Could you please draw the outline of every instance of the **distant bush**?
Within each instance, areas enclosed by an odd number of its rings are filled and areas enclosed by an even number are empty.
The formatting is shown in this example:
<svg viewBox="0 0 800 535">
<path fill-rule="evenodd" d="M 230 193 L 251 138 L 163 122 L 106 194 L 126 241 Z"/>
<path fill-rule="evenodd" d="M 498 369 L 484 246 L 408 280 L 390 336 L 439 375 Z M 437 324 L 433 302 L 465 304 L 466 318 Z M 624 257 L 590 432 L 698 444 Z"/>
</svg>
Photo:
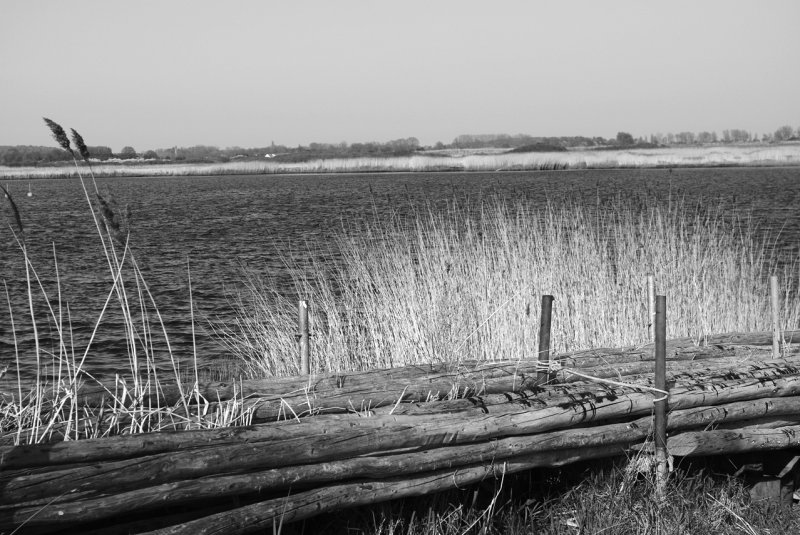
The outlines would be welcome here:
<svg viewBox="0 0 800 535">
<path fill-rule="evenodd" d="M 132 159 L 137 158 L 137 154 L 134 148 L 129 146 L 125 146 L 117 156 L 118 158 L 123 159 Z"/>
</svg>

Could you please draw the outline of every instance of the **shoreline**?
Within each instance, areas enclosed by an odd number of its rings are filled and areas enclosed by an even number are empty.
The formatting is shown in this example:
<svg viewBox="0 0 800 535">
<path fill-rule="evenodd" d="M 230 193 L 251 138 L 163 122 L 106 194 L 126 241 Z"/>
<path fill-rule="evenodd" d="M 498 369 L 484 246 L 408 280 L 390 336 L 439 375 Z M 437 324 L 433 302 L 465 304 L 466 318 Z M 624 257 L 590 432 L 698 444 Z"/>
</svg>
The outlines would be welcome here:
<svg viewBox="0 0 800 535">
<path fill-rule="evenodd" d="M 96 177 L 125 177 L 247 175 L 396 173 L 500 172 L 580 170 L 756 167 L 800 167 L 800 143 L 783 145 L 750 147 L 737 146 L 639 149 L 609 151 L 586 151 L 479 154 L 456 156 L 446 156 L 422 154 L 403 157 L 320 159 L 303 162 L 287 162 L 255 160 L 213 163 L 159 163 L 139 162 L 134 164 L 93 162 L 92 169 Z M 20 180 L 77 178 L 80 171 L 71 163 L 58 166 L 36 167 L 0 167 L 0 180 Z M 79 169 L 83 172 L 87 167 L 82 162 Z"/>
</svg>

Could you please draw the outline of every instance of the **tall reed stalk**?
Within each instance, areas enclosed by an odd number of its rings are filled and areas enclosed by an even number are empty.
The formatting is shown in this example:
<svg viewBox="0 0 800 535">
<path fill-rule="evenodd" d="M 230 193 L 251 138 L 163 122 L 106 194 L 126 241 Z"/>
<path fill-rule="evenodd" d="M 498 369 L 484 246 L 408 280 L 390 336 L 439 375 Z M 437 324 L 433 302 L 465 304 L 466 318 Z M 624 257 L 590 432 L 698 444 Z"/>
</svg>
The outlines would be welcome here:
<svg viewBox="0 0 800 535">
<path fill-rule="evenodd" d="M 48 119 L 44 120 L 57 143 L 72 155 L 81 186 L 93 219 L 110 274 L 110 285 L 88 340 L 76 340 L 69 326 L 69 305 L 63 302 L 55 246 L 53 255 L 56 281 L 56 295 L 48 294 L 29 257 L 20 215 L 12 197 L 3 189 L 17 228 L 8 226 L 15 236 L 25 262 L 27 299 L 35 349 L 36 377 L 32 384 L 23 386 L 20 371 L 20 359 L 28 358 L 18 347 L 11 296 L 6 291 L 12 332 L 15 338 L 16 393 L 0 392 L 0 441 L 6 443 L 13 431 L 12 443 L 39 442 L 55 439 L 74 439 L 118 433 L 136 433 L 158 429 L 165 426 L 182 428 L 247 423 L 249 415 L 235 399 L 228 408 L 206 418 L 192 413 L 201 410 L 199 395 L 195 395 L 195 409 L 190 409 L 187 392 L 199 392 L 195 359 L 194 384 L 185 385 L 186 375 L 177 356 L 173 354 L 163 319 L 129 245 L 128 211 L 120 208 L 109 193 L 102 194 L 97 186 L 85 142 L 77 131 L 72 130 L 72 143 L 87 166 L 82 169 L 63 127 Z M 113 385 L 99 381 L 91 374 L 91 358 L 99 326 L 116 300 L 123 323 L 123 332 L 119 334 L 126 342 L 127 367 L 121 366 Z M 55 329 L 54 340 L 49 340 L 56 350 L 49 353 L 50 363 L 46 370 L 42 363 L 41 335 L 37 329 L 36 303 L 42 305 Z M 81 404 L 77 393 L 86 382 L 105 388 L 108 403 L 100 408 L 90 408 Z M 179 407 L 162 406 L 159 400 L 162 386 L 175 383 L 181 393 Z M 162 340 L 172 366 L 171 377 L 159 371 L 155 357 L 157 337 Z M 87 187 L 84 172 L 91 178 L 91 187 Z"/>
<path fill-rule="evenodd" d="M 296 258 L 316 258 L 310 266 L 287 257 L 293 272 L 296 295 L 311 302 L 313 371 L 337 371 L 467 359 L 514 359 L 536 356 L 540 295 L 555 295 L 552 342 L 554 351 L 646 344 L 648 331 L 646 274 L 655 273 L 658 291 L 668 295 L 668 337 L 694 337 L 698 343 L 709 333 L 769 330 L 768 275 L 781 272 L 785 304 L 783 327 L 796 328 L 800 323 L 797 271 L 779 263 L 750 220 L 725 213 L 721 206 L 709 208 L 682 200 L 617 201 L 587 207 L 568 200 L 537 208 L 525 201 L 497 197 L 477 203 L 454 202 L 444 211 L 421 205 L 410 218 L 390 217 L 342 229 L 330 251 L 307 251 Z M 245 290 L 232 298 L 238 321 L 217 333 L 230 349 L 247 361 L 254 375 L 296 374 L 294 296 L 288 296 L 272 282 L 251 271 L 245 273 Z"/>
</svg>

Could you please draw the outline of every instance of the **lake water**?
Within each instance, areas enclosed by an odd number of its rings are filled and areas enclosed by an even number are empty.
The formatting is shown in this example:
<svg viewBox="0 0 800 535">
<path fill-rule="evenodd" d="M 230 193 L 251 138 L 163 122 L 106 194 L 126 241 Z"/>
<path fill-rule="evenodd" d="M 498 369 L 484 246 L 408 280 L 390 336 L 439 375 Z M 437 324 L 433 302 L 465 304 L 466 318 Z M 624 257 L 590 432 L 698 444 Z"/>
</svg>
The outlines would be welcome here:
<svg viewBox="0 0 800 535">
<path fill-rule="evenodd" d="M 233 316 L 225 296 L 240 287 L 242 264 L 288 284 L 289 279 L 281 257 L 289 251 L 303 251 L 325 242 L 344 223 L 404 210 L 413 202 L 442 206 L 454 197 L 474 199 L 490 194 L 524 197 L 536 203 L 568 196 L 591 203 L 621 195 L 666 198 L 670 195 L 723 203 L 732 209 L 751 211 L 765 229 L 783 229 L 776 247 L 788 258 L 798 258 L 800 235 L 800 168 L 724 168 L 712 169 L 561 171 L 556 172 L 243 176 L 98 179 L 100 190 L 109 190 L 120 205 L 129 205 L 131 213 L 131 247 L 164 319 L 176 356 L 187 358 L 192 354 L 192 334 L 189 310 L 189 269 L 195 308 L 200 315 L 223 321 Z M 29 182 L 2 181 L 16 199 L 24 227 L 28 254 L 51 298 L 57 297 L 55 252 L 63 304 L 62 317 L 70 319 L 76 348 L 84 348 L 109 291 L 111 279 L 87 204 L 78 180 L 39 180 L 30 182 L 31 196 L 27 196 Z M 25 351 L 21 355 L 27 374 L 34 369 L 30 351 L 32 335 L 26 301 L 24 265 L 20 249 L 5 223 L 0 238 L 0 277 L 8 287 L 16 328 L 16 344 Z M 105 376 L 127 369 L 125 342 L 114 312 L 98 332 L 88 369 Z M 8 305 L 0 307 L 0 368 L 13 362 L 15 345 Z M 200 361 L 207 363 L 225 355 L 222 347 L 201 329 L 196 333 Z M 47 340 L 53 329 L 42 306 L 38 305 L 40 339 Z M 5 203 L 2 208 L 4 223 L 9 212 Z M 114 299 L 109 309 L 119 309 Z"/>
</svg>

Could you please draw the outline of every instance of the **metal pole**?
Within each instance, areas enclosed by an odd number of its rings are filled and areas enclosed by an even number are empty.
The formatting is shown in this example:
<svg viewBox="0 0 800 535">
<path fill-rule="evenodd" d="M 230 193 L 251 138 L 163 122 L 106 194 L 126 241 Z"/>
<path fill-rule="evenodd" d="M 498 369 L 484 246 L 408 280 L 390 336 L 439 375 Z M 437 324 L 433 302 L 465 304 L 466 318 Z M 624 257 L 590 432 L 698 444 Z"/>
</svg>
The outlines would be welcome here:
<svg viewBox="0 0 800 535">
<path fill-rule="evenodd" d="M 780 358 L 780 344 L 781 340 L 780 321 L 780 315 L 779 292 L 777 276 L 772 275 L 770 280 L 771 284 L 771 301 L 772 321 L 773 339 L 772 350 L 773 358 Z"/>
<path fill-rule="evenodd" d="M 306 300 L 300 300 L 298 310 L 299 310 L 298 323 L 298 343 L 300 359 L 300 373 L 306 375 L 310 374 L 309 345 L 309 333 L 308 310 L 308 306 Z"/>
<path fill-rule="evenodd" d="M 655 283 L 653 274 L 648 274 L 647 277 L 648 319 L 648 332 L 649 342 L 654 342 L 655 336 Z"/>
<path fill-rule="evenodd" d="M 667 432 L 667 398 L 655 402 L 654 436 L 656 464 L 656 491 L 660 499 L 664 497 L 668 469 L 667 462 Z M 655 313 L 655 388 L 667 392 L 666 377 L 666 296 L 656 296 Z M 655 393 L 661 399 L 665 394 Z"/>
<path fill-rule="evenodd" d="M 537 356 L 537 360 L 541 363 L 545 363 L 549 362 L 552 306 L 554 299 L 553 295 L 543 295 L 541 302 L 541 315 L 539 335 L 539 350 Z M 548 370 L 544 369 L 539 369 L 537 376 L 537 384 L 542 385 L 550 381 L 550 374 Z"/>
</svg>

